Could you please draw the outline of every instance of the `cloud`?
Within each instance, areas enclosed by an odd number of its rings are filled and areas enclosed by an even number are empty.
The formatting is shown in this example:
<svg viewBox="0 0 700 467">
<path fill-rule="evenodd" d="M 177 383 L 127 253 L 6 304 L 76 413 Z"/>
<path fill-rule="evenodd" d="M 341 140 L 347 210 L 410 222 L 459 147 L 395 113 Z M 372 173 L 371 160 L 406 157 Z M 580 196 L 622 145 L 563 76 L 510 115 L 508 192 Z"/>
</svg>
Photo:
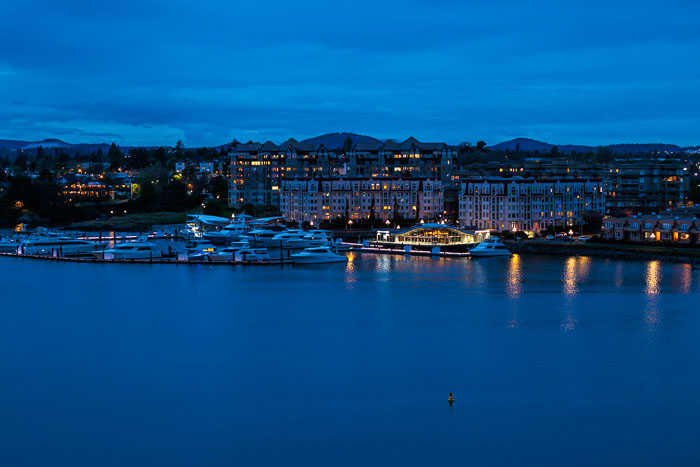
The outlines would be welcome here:
<svg viewBox="0 0 700 467">
<path fill-rule="evenodd" d="M 694 111 L 700 103 L 700 32 L 693 22 L 700 12 L 700 4 L 672 1 L 592 1 L 580 6 L 551 1 L 519 2 L 471 2 L 414 0 L 375 2 L 249 2 L 121 1 L 104 5 L 75 0 L 61 2 L 30 0 L 2 6 L 0 30 L 0 136 L 31 139 L 41 135 L 96 141 L 112 136 L 124 144 L 171 144 L 182 137 L 188 145 L 220 144 L 235 137 L 279 140 L 345 129 L 385 137 L 414 136 L 451 142 L 486 140 L 515 136 L 547 137 L 558 142 L 588 143 L 646 140 L 652 135 L 660 141 L 697 144 L 692 128 L 700 123 Z"/>
</svg>

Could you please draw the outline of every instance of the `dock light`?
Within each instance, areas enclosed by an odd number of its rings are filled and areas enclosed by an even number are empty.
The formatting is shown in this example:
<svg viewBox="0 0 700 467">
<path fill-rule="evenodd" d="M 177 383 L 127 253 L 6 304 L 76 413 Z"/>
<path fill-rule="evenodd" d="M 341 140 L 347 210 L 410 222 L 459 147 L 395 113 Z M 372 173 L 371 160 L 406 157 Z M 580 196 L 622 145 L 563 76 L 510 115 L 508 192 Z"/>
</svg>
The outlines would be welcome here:
<svg viewBox="0 0 700 467">
<path fill-rule="evenodd" d="M 113 215 L 114 213 L 113 209 L 112 211 L 111 209 L 110 214 Z"/>
</svg>

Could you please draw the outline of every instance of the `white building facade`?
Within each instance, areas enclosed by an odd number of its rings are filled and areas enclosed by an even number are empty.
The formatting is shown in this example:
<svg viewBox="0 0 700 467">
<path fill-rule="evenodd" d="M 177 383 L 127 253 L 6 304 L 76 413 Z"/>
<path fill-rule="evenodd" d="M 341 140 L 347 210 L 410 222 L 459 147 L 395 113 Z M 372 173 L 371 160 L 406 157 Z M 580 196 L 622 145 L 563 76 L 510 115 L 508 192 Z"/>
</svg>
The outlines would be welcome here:
<svg viewBox="0 0 700 467">
<path fill-rule="evenodd" d="M 280 190 L 280 208 L 283 215 L 292 220 L 301 221 L 319 221 L 345 218 L 349 220 L 354 220 L 374 218 L 386 221 L 397 218 L 427 221 L 443 214 L 443 195 L 441 181 L 429 178 L 383 178 L 331 178 L 327 179 L 293 178 L 282 180 Z"/>
<path fill-rule="evenodd" d="M 605 195 L 602 179 L 574 179 L 564 178 L 542 179 L 512 178 L 474 178 L 461 180 L 459 191 L 459 220 L 461 225 L 483 229 L 538 232 L 549 227 L 572 227 L 582 225 L 582 214 L 591 212 L 603 215 L 605 211 Z"/>
</svg>

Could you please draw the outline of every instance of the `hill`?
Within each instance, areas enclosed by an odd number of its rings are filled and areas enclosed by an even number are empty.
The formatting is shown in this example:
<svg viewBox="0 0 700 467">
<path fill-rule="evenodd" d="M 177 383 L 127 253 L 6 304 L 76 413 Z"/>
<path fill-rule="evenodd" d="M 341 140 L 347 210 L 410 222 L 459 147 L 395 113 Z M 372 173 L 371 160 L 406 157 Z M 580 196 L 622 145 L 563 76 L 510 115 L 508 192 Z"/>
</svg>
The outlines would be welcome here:
<svg viewBox="0 0 700 467">
<path fill-rule="evenodd" d="M 83 143 L 73 144 L 57 139 L 47 139 L 39 141 L 9 140 L 5 139 L 0 139 L 0 150 L 11 151 L 27 151 L 31 152 L 35 151 L 40 147 L 44 149 L 65 149 L 71 153 L 90 153 L 98 150 L 107 151 L 109 148 L 109 144 L 103 143 Z"/>
<path fill-rule="evenodd" d="M 657 151 L 660 153 L 672 153 L 681 151 L 681 147 L 673 144 L 657 143 L 647 143 L 643 144 L 616 144 L 604 146 L 564 145 L 556 145 L 558 152 L 562 153 L 581 152 L 595 152 L 600 148 L 604 148 L 608 149 L 615 154 L 627 154 L 650 153 Z M 542 153 L 550 152 L 555 145 L 548 143 L 526 138 L 518 138 L 491 146 L 490 149 L 504 151 L 507 149 L 513 152 L 519 148 L 521 151 L 530 152 L 538 151 Z"/>
<path fill-rule="evenodd" d="M 381 142 L 377 139 L 369 136 L 343 132 L 331 133 L 303 140 L 301 143 L 304 143 L 317 145 L 324 144 L 327 148 L 332 149 L 342 148 L 347 138 L 350 137 L 354 143 L 377 143 Z"/>
</svg>

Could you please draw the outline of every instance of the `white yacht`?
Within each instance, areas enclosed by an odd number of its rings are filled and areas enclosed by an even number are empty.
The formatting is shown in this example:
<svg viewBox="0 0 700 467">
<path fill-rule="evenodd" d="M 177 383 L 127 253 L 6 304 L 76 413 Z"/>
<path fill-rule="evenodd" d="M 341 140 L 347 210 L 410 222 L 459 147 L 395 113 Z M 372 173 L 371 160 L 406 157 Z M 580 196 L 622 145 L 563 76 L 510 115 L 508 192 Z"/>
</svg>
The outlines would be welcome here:
<svg viewBox="0 0 700 467">
<path fill-rule="evenodd" d="M 303 238 L 310 240 L 309 247 L 314 247 L 327 246 L 330 242 L 332 235 L 330 232 L 324 230 L 320 230 L 309 230 Z"/>
<path fill-rule="evenodd" d="M 111 255 L 112 259 L 116 260 L 139 259 L 155 259 L 161 257 L 161 252 L 154 243 L 138 241 L 136 242 L 129 242 L 117 245 L 110 249 L 104 250 L 105 257 Z"/>
<path fill-rule="evenodd" d="M 276 235 L 284 232 L 287 230 L 284 225 L 271 224 L 267 225 L 263 225 L 250 231 L 246 234 L 241 236 L 240 240 L 247 240 L 251 245 L 256 246 L 260 245 L 263 246 L 266 239 L 270 239 Z"/>
<path fill-rule="evenodd" d="M 235 221 L 218 230 L 215 230 L 204 233 L 202 238 L 216 244 L 223 243 L 229 243 L 237 240 L 248 232 L 249 228 L 244 221 Z"/>
<path fill-rule="evenodd" d="M 291 248 L 302 249 L 310 246 L 311 240 L 305 237 L 306 233 L 302 230 L 298 229 L 287 229 L 287 230 L 272 237 L 265 237 L 261 238 L 261 243 L 268 248 Z"/>
<path fill-rule="evenodd" d="M 348 258 L 345 256 L 333 253 L 329 247 L 312 247 L 306 249 L 299 253 L 293 254 L 289 257 L 294 261 L 295 264 L 317 264 L 326 263 L 347 262 Z"/>
<path fill-rule="evenodd" d="M 202 241 L 197 244 L 193 249 L 189 249 L 187 259 L 188 257 L 188 261 L 209 261 L 209 255 L 215 253 L 217 250 L 210 242 L 206 241 Z"/>
<path fill-rule="evenodd" d="M 476 257 L 501 256 L 510 256 L 511 252 L 506 247 L 498 238 L 487 238 L 469 251 L 470 255 Z"/>
<path fill-rule="evenodd" d="M 245 242 L 232 242 L 231 246 L 221 249 L 219 249 L 213 252 L 208 254 L 208 260 L 214 262 L 229 262 L 236 261 L 236 253 L 243 249 L 250 249 L 249 243 Z"/>
<path fill-rule="evenodd" d="M 9 238 L 0 238 L 0 252 L 7 253 L 16 253 L 21 245 L 22 240 L 18 238 L 11 237 Z"/>
<path fill-rule="evenodd" d="M 235 261 L 253 261 L 257 262 L 270 261 L 271 259 L 270 255 L 266 248 L 242 248 L 235 253 Z"/>
<path fill-rule="evenodd" d="M 27 255 L 49 255 L 56 254 L 62 256 L 69 256 L 90 255 L 102 250 L 106 247 L 107 242 L 95 242 L 69 237 L 43 237 L 32 237 L 22 242 L 20 249 L 20 253 Z"/>
</svg>

